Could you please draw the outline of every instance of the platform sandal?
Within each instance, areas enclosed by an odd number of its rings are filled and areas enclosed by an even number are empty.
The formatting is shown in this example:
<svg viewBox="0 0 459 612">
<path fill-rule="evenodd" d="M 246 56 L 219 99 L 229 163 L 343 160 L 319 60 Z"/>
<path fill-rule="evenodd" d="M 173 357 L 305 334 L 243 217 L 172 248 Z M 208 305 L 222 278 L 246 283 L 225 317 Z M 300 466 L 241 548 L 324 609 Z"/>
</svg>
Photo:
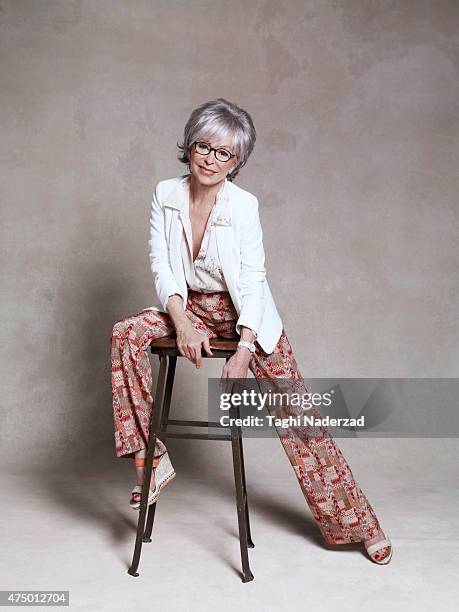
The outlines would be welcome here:
<svg viewBox="0 0 459 612">
<path fill-rule="evenodd" d="M 150 505 L 156 502 L 162 489 L 174 479 L 176 475 L 175 471 L 169 459 L 168 453 L 166 453 L 158 459 L 153 459 L 153 464 L 155 480 L 155 489 L 153 490 L 149 489 L 149 493 L 147 505 Z M 132 491 L 131 496 L 130 505 L 134 510 L 139 509 L 140 505 L 142 485 L 136 485 Z M 135 467 L 145 467 L 146 462 L 146 458 L 134 458 Z"/>
</svg>

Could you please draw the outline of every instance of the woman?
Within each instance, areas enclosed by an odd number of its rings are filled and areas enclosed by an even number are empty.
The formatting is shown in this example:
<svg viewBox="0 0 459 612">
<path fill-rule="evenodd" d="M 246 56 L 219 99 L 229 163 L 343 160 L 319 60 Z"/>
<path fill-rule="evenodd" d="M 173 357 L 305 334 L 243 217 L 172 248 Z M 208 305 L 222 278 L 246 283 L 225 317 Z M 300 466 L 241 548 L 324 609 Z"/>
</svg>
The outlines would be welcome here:
<svg viewBox="0 0 459 612">
<path fill-rule="evenodd" d="M 234 104 L 222 98 L 203 104 L 193 111 L 185 127 L 179 160 L 188 165 L 189 174 L 157 183 L 151 207 L 149 248 L 151 267 L 160 304 L 115 323 L 112 336 L 112 381 L 116 454 L 120 457 L 133 457 L 137 471 L 137 485 L 132 492 L 130 506 L 139 508 L 148 437 L 149 420 L 153 405 L 151 368 L 146 350 L 152 340 L 175 334 L 180 353 L 199 368 L 201 364 L 201 349 L 211 354 L 209 339 L 218 336 L 240 340 L 236 352 L 223 367 L 222 378 L 246 378 L 249 367 L 255 378 L 281 385 L 281 379 L 295 381 L 306 394 L 298 367 L 267 283 L 257 198 L 234 184 L 233 180 L 247 161 L 255 144 L 256 134 L 250 114 Z M 370 559 L 379 564 L 388 564 L 392 555 L 391 541 L 387 539 L 369 502 L 356 483 L 345 459 L 329 433 L 323 427 L 315 437 L 306 435 L 302 428 L 291 427 L 278 433 L 312 513 L 327 543 L 332 544 L 363 542 Z M 155 503 L 160 491 L 176 476 L 163 441 L 157 440 L 148 503 Z"/>
</svg>

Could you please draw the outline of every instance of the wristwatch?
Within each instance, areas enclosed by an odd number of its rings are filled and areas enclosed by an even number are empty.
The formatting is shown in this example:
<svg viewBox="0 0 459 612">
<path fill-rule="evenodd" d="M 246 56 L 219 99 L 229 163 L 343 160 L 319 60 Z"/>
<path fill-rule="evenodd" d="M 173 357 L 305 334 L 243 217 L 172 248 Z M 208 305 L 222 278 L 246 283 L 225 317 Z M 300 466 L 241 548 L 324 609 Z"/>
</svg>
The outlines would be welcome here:
<svg viewBox="0 0 459 612">
<path fill-rule="evenodd" d="M 255 344 L 253 342 L 249 342 L 241 340 L 240 340 L 237 345 L 239 348 L 239 346 L 243 347 L 248 348 L 251 353 L 254 353 L 256 350 Z"/>
</svg>

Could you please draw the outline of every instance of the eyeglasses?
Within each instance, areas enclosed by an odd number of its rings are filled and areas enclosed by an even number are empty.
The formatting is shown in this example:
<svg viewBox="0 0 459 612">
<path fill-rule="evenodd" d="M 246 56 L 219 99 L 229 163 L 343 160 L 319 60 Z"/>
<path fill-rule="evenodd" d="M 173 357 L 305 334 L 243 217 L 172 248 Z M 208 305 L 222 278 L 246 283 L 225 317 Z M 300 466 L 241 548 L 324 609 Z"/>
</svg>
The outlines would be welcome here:
<svg viewBox="0 0 459 612">
<path fill-rule="evenodd" d="M 200 141 L 194 143 L 195 150 L 198 154 L 203 155 L 208 155 L 212 151 L 214 151 L 216 159 L 221 162 L 228 162 L 232 157 L 236 157 L 236 155 L 225 149 L 221 148 L 216 149 L 211 147 L 205 142 Z"/>
</svg>

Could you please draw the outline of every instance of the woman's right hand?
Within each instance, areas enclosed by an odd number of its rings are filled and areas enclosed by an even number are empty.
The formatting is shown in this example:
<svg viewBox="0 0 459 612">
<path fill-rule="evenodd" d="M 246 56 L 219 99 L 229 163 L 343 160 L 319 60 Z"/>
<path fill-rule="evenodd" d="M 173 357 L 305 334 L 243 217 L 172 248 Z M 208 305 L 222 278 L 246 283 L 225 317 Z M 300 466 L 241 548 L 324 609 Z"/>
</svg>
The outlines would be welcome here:
<svg viewBox="0 0 459 612">
<path fill-rule="evenodd" d="M 176 341 L 180 354 L 190 360 L 199 369 L 201 365 L 202 357 L 201 351 L 203 346 L 209 356 L 212 356 L 212 352 L 210 346 L 210 340 L 207 336 L 199 332 L 192 326 L 191 322 L 176 327 Z"/>
</svg>

